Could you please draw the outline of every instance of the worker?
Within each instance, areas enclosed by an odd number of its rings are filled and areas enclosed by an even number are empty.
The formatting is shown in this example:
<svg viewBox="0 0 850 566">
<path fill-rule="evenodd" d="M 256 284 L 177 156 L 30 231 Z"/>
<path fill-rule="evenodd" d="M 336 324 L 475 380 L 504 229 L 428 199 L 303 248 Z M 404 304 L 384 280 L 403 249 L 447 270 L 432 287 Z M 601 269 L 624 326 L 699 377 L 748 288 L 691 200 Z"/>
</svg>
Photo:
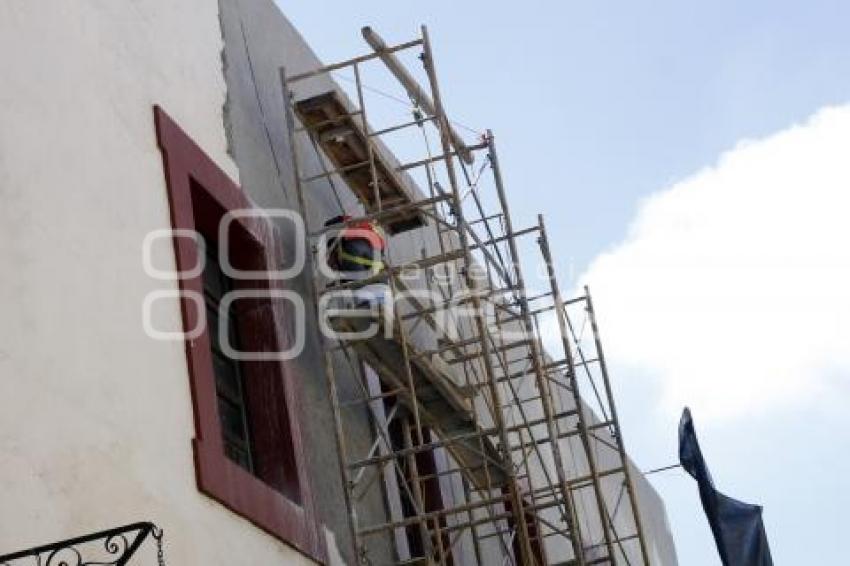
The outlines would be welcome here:
<svg viewBox="0 0 850 566">
<path fill-rule="evenodd" d="M 327 240 L 327 256 L 328 266 L 334 271 L 336 278 L 331 285 L 366 279 L 382 272 L 385 268 L 384 258 L 386 246 L 386 241 L 383 231 L 377 223 L 366 220 L 351 221 L 351 217 L 347 215 L 339 215 L 325 222 L 325 227 L 330 228 L 339 226 L 338 232 Z M 383 303 L 388 291 L 386 284 L 381 281 L 353 290 L 358 302 Z"/>
</svg>

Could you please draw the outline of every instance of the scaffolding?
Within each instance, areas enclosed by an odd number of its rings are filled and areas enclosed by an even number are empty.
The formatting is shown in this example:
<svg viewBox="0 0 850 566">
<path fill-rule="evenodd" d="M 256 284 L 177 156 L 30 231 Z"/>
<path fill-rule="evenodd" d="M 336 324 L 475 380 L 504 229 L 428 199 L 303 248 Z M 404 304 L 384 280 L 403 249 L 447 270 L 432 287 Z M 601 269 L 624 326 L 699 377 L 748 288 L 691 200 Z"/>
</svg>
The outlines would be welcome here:
<svg viewBox="0 0 850 566">
<path fill-rule="evenodd" d="M 445 114 L 427 30 L 423 25 L 419 39 L 389 47 L 368 27 L 362 33 L 374 52 L 298 74 L 281 73 L 298 201 L 314 257 L 314 291 L 323 332 L 324 363 L 336 429 L 337 446 L 355 552 L 361 564 L 381 564 L 388 542 L 396 564 L 650 564 L 628 459 L 625 451 L 590 293 L 569 300 L 561 296 L 543 217 L 531 228 L 514 230 L 493 134 L 489 130 L 473 143 L 465 143 Z M 358 211 L 345 225 L 367 220 L 381 223 L 391 235 L 385 269 L 361 280 L 333 281 L 321 267 L 333 229 L 319 223 L 310 190 L 343 182 L 357 199 Z M 382 127 L 371 127 L 363 69 L 374 62 L 390 72 L 411 100 L 411 119 Z M 399 164 L 384 139 L 408 130 L 424 139 L 425 154 Z M 545 291 L 529 296 L 521 264 L 536 249 L 544 266 Z M 387 286 L 389 298 L 378 307 L 358 302 L 356 292 L 378 283 Z M 423 88 L 399 56 L 411 52 L 419 58 L 427 87 Z M 323 168 L 312 175 L 300 170 L 305 148 L 311 149 Z M 342 71 L 353 73 L 351 98 L 328 77 Z M 351 411 L 368 414 L 369 433 L 351 424 Z M 370 511 L 377 499 L 383 506 L 382 516 Z M 543 341 L 558 351 L 558 355 L 547 353 Z M 434 151 L 428 132 L 439 140 Z"/>
</svg>

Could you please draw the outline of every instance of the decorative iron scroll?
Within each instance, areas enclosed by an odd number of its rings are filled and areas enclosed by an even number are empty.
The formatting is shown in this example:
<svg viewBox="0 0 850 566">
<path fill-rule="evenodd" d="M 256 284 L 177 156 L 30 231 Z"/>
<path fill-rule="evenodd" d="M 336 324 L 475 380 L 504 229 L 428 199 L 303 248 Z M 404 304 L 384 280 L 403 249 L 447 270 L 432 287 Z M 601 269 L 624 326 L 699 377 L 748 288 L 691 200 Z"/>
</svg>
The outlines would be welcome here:
<svg viewBox="0 0 850 566">
<path fill-rule="evenodd" d="M 150 522 L 140 522 L 75 538 L 9 554 L 0 557 L 0 566 L 124 566 L 137 551 L 149 534 L 157 543 L 159 564 L 164 565 L 162 554 L 162 539 L 163 531 Z"/>
</svg>

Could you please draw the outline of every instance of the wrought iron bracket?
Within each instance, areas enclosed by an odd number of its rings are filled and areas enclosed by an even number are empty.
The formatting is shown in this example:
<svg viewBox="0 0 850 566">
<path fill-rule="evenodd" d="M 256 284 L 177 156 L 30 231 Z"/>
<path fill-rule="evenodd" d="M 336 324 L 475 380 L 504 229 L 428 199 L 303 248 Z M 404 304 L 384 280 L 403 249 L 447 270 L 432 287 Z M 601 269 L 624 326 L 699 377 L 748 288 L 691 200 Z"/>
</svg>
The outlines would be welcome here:
<svg viewBox="0 0 850 566">
<path fill-rule="evenodd" d="M 161 544 L 163 531 L 150 522 L 140 522 L 103 531 L 0 556 L 0 566 L 22 566 L 26 565 L 45 566 L 125 566 L 149 535 L 157 542 L 159 549 L 160 564 L 162 564 Z"/>
</svg>

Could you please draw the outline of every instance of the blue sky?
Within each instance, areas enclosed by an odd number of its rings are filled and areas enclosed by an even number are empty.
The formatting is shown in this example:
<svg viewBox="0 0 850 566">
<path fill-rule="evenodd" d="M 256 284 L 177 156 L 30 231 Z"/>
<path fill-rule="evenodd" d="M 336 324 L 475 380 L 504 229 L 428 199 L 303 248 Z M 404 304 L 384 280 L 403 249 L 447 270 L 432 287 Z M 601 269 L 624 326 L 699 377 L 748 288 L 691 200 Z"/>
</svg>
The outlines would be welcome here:
<svg viewBox="0 0 850 566">
<path fill-rule="evenodd" d="M 839 250 L 816 265 L 802 267 L 807 255 L 781 255 L 798 240 L 784 236 L 800 229 L 807 249 L 831 249 L 847 234 L 820 229 L 833 221 L 828 210 L 847 204 L 847 185 L 830 185 L 830 179 L 847 179 L 840 158 L 820 163 L 817 158 L 846 140 L 842 117 L 835 113 L 811 119 L 822 108 L 850 103 L 850 3 L 837 1 L 662 2 L 452 2 L 433 0 L 427 3 L 314 1 L 277 3 L 326 62 L 344 59 L 367 50 L 358 30 L 370 24 L 392 43 L 412 38 L 422 22 L 429 26 L 446 105 L 455 121 L 496 132 L 517 226 L 529 226 L 542 211 L 560 259 L 562 279 L 573 273 L 603 290 L 597 297 L 604 330 L 609 329 L 626 437 L 637 463 L 646 469 L 675 462 L 675 425 L 682 403 L 693 404 L 696 426 L 717 483 L 731 496 L 762 504 L 776 564 L 838 564 L 843 512 L 850 503 L 844 480 L 850 470 L 846 452 L 850 427 L 840 400 L 848 398 L 847 363 L 843 299 L 809 307 L 827 315 L 819 319 L 798 305 L 830 280 L 844 281 L 846 262 Z M 667 505 L 681 563 L 688 566 L 719 565 L 692 482 L 676 471 L 652 477 Z M 674 310 L 690 314 L 684 318 L 618 308 L 632 297 L 620 280 L 631 276 L 623 267 L 636 257 L 664 257 L 674 265 L 645 275 L 659 283 L 668 271 L 682 286 L 669 289 Z M 694 217 L 702 252 L 728 257 L 747 249 L 747 270 L 737 261 L 717 261 L 709 275 L 678 269 L 676 251 L 660 250 L 655 225 Z M 727 281 L 741 281 L 756 300 L 772 293 L 778 298 L 768 316 L 729 312 L 729 326 L 749 325 L 747 333 L 724 334 L 721 320 L 700 310 L 701 293 L 729 292 L 732 304 L 743 296 L 723 287 Z M 706 366 L 727 378 L 679 387 L 668 374 L 699 375 L 699 361 L 727 357 L 727 365 Z M 784 184 L 769 173 L 799 155 L 811 156 L 789 168 L 786 177 L 797 179 L 811 168 L 811 180 Z M 798 262 L 790 271 L 752 270 L 761 257 Z M 636 320 L 648 322 L 641 334 L 658 338 L 630 350 L 628 339 L 637 332 Z M 742 213 L 749 215 L 764 241 L 751 240 L 745 226 L 735 223 Z M 815 199 L 823 207 L 800 210 L 795 204 Z M 786 300 L 801 299 L 785 319 Z M 791 357 L 787 366 L 773 366 L 766 361 Z M 834 337 L 817 337 L 825 322 Z M 768 184 L 775 183 L 782 196 L 775 201 Z M 756 147 L 749 153 L 740 148 L 744 139 Z M 802 125 L 803 131 L 784 135 L 793 125 Z M 817 176 L 825 168 L 835 168 L 835 175 Z M 708 289 L 687 293 L 705 281 Z M 788 324 L 786 334 L 771 332 Z"/>
</svg>

